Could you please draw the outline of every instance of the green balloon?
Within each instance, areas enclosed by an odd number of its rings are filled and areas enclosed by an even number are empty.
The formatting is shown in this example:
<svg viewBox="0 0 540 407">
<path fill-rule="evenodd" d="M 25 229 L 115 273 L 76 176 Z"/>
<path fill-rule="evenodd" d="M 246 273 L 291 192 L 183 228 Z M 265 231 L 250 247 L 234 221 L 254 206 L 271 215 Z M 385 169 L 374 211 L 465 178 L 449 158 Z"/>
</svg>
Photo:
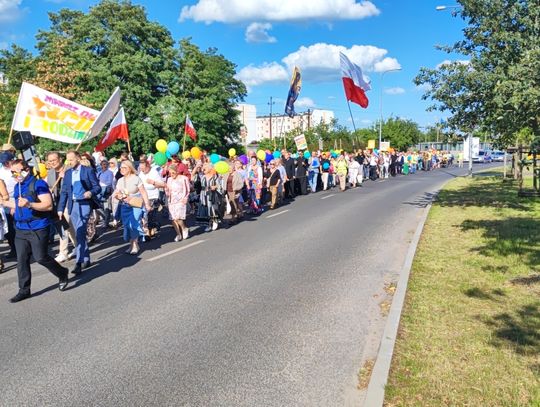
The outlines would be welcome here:
<svg viewBox="0 0 540 407">
<path fill-rule="evenodd" d="M 154 161 L 157 165 L 161 166 L 165 164 L 167 161 L 167 157 L 165 153 L 161 152 L 157 152 L 154 156 Z"/>
</svg>

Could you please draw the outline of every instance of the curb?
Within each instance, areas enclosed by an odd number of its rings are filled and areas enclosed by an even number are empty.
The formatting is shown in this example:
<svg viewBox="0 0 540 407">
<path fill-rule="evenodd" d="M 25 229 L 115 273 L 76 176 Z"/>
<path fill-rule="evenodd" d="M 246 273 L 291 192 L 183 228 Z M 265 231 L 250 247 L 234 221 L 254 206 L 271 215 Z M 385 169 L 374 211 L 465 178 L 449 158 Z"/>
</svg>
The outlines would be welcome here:
<svg viewBox="0 0 540 407">
<path fill-rule="evenodd" d="M 385 389 L 387 382 L 399 325 L 411 269 L 419 240 L 432 205 L 431 203 L 425 208 L 408 250 L 405 261 L 402 267 L 396 289 L 377 355 L 376 360 L 364 400 L 364 406 L 368 407 L 377 406 L 383 406 L 384 401 Z"/>
</svg>

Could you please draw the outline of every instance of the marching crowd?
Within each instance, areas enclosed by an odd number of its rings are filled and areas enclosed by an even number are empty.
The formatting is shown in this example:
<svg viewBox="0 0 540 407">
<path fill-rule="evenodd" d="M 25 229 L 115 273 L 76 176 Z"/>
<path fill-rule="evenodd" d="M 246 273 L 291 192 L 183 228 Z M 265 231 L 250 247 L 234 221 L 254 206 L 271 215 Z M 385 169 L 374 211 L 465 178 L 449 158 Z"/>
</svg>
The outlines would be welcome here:
<svg viewBox="0 0 540 407">
<path fill-rule="evenodd" d="M 122 153 L 120 158 L 107 158 L 100 152 L 82 153 L 72 150 L 63 155 L 58 152 L 49 152 L 35 170 L 25 161 L 19 158 L 11 145 L 4 145 L 0 155 L 0 193 L 3 209 L 0 213 L 0 237 L 7 240 L 10 250 L 5 258 L 17 260 L 19 291 L 10 301 L 17 302 L 30 297 L 31 276 L 30 263 L 31 256 L 59 279 L 59 291 L 67 289 L 69 270 L 61 264 L 74 257 L 75 265 L 71 272 L 76 275 L 91 266 L 90 243 L 105 230 L 122 226 L 124 240 L 129 243 L 126 251 L 127 255 L 139 255 L 141 242 L 158 234 L 164 217 L 168 217 L 176 233 L 175 242 L 188 239 L 190 231 L 185 220 L 191 215 L 210 232 L 216 230 L 228 214 L 228 224 L 234 224 L 242 220 L 246 212 L 257 215 L 267 208 L 272 210 L 285 201 L 291 201 L 297 196 L 337 187 L 340 191 L 361 186 L 364 180 L 382 179 L 453 165 L 454 157 L 449 152 L 441 153 L 436 151 L 412 152 L 361 150 L 350 153 L 342 151 L 292 153 L 286 150 L 277 151 L 262 160 L 255 152 L 238 157 L 233 156 L 227 161 L 212 162 L 209 156 L 203 153 L 197 158 L 172 156 L 164 165 L 158 165 L 151 155 L 143 155 L 135 162 L 128 153 Z M 59 253 L 53 258 L 49 253 L 49 245 L 54 242 L 56 234 L 59 238 Z"/>
</svg>

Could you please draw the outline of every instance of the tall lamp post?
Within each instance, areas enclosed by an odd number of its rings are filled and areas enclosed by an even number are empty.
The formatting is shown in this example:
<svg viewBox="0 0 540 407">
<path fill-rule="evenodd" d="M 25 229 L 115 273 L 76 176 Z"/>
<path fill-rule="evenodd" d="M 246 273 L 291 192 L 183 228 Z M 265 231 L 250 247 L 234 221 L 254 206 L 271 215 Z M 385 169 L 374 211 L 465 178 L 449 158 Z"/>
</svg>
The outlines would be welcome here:
<svg viewBox="0 0 540 407">
<path fill-rule="evenodd" d="M 382 124 L 383 118 L 382 107 L 383 87 L 383 82 L 384 74 L 389 73 L 387 72 L 401 71 L 401 68 L 394 68 L 396 69 L 392 69 L 386 70 L 381 72 L 380 79 L 380 101 L 379 99 L 380 105 L 380 112 L 379 133 L 379 143 L 378 148 L 380 149 L 381 147 L 382 135 Z"/>
</svg>

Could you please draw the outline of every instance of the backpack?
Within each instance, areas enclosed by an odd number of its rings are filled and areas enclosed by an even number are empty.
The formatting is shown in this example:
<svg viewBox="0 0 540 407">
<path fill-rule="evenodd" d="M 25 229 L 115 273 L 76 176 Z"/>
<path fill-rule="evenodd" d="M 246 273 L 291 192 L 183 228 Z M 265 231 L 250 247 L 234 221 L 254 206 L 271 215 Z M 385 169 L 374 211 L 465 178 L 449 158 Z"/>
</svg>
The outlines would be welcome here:
<svg viewBox="0 0 540 407">
<path fill-rule="evenodd" d="M 32 215 L 33 219 L 40 219 L 49 217 L 53 217 L 56 213 L 56 204 L 49 190 L 49 194 L 51 197 L 52 205 L 52 209 L 49 211 L 40 211 L 32 210 Z M 34 177 L 31 181 L 28 187 L 28 195 L 31 196 L 33 202 L 39 203 L 40 201 L 35 190 L 35 185 L 38 179 Z"/>
</svg>

